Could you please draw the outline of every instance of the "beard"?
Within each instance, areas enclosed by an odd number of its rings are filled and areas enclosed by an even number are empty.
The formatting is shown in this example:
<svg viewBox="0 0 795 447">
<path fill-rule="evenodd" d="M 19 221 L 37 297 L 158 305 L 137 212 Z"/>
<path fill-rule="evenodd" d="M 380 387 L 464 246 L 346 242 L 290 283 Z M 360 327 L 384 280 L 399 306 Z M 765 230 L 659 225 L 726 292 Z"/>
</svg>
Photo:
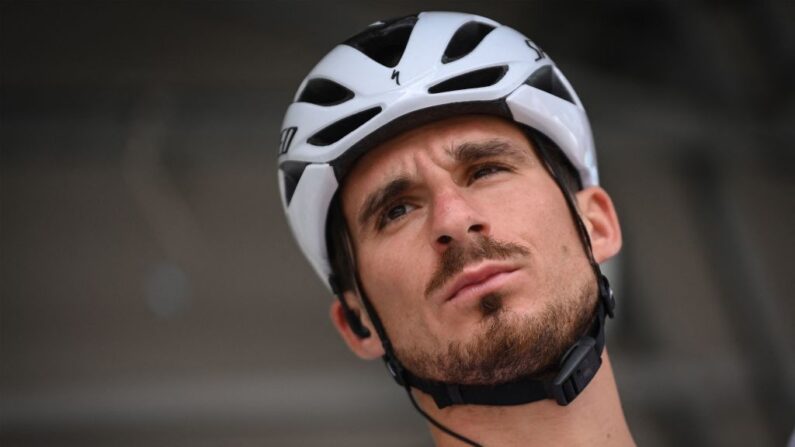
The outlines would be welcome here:
<svg viewBox="0 0 795 447">
<path fill-rule="evenodd" d="M 471 385 L 493 385 L 510 382 L 522 378 L 545 378 L 555 373 L 564 354 L 587 330 L 594 319 L 598 293 L 594 277 L 587 275 L 576 286 L 556 289 L 561 292 L 539 311 L 529 315 L 519 315 L 506 309 L 506 297 L 499 293 L 488 294 L 481 298 L 479 308 L 482 319 L 477 329 L 479 333 L 466 342 L 455 341 L 432 350 L 418 346 L 395 346 L 396 356 L 406 368 L 419 377 L 444 382 Z M 473 247 L 447 251 L 426 290 L 433 291 L 470 264 L 486 259 L 503 259 L 528 252 L 523 247 L 482 237 Z"/>
</svg>

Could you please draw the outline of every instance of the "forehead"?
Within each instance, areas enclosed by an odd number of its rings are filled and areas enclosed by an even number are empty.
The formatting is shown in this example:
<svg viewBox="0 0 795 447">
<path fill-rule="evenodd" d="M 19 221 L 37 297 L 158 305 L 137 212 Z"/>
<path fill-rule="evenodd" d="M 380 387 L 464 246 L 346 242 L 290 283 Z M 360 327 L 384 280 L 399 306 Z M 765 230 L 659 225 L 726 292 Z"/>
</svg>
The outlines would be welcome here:
<svg viewBox="0 0 795 447">
<path fill-rule="evenodd" d="M 452 149 L 463 143 L 490 140 L 497 138 L 509 141 L 518 146 L 526 147 L 531 154 L 535 156 L 525 135 L 516 125 L 504 119 L 492 116 L 473 115 L 451 118 L 422 126 L 403 133 L 370 150 L 357 161 L 346 177 L 342 190 L 343 201 L 348 202 L 353 196 L 357 196 L 369 187 L 375 187 L 378 183 L 399 173 L 404 174 L 408 163 L 419 153 L 426 153 L 436 158 L 449 157 Z"/>
</svg>

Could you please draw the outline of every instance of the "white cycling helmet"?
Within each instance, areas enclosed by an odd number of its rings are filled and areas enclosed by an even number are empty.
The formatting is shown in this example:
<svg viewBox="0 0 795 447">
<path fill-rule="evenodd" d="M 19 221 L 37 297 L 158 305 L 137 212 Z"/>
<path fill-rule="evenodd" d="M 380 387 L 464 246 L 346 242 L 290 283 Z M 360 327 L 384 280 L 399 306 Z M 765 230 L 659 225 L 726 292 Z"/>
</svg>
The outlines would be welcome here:
<svg viewBox="0 0 795 447">
<path fill-rule="evenodd" d="M 401 132 L 432 121 L 463 114 L 489 114 L 501 116 L 534 129 L 556 144 L 577 171 L 583 187 L 598 185 L 598 174 L 592 134 L 584 108 L 570 84 L 548 56 L 528 38 L 513 29 L 486 18 L 469 14 L 445 12 L 425 12 L 420 14 L 372 24 L 366 30 L 337 46 L 317 64 L 301 84 L 283 122 L 278 161 L 278 177 L 281 196 L 289 224 L 302 251 L 327 285 L 332 272 L 326 240 L 326 227 L 330 204 L 350 167 L 366 151 Z"/>
</svg>

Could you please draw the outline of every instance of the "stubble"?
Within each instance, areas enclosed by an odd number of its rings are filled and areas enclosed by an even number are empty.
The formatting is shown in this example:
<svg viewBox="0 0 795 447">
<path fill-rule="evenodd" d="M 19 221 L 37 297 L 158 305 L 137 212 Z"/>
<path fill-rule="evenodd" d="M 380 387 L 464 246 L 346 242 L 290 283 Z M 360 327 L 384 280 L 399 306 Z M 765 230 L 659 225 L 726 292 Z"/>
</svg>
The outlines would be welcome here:
<svg viewBox="0 0 795 447">
<path fill-rule="evenodd" d="M 557 289 L 559 295 L 546 300 L 547 304 L 540 310 L 528 315 L 520 315 L 507 309 L 507 297 L 500 293 L 491 293 L 481 298 L 478 309 L 482 319 L 468 342 L 456 341 L 431 351 L 419 346 L 395 345 L 397 356 L 406 367 L 416 375 L 424 378 L 452 383 L 490 385 L 509 382 L 526 377 L 542 378 L 557 369 L 560 359 L 573 343 L 581 337 L 593 321 L 597 290 L 594 278 L 589 275 L 572 287 L 561 287 Z M 483 237 L 472 246 L 448 250 L 425 291 L 434 291 L 470 264 L 489 259 L 504 259 L 529 253 L 524 247 Z"/>
</svg>

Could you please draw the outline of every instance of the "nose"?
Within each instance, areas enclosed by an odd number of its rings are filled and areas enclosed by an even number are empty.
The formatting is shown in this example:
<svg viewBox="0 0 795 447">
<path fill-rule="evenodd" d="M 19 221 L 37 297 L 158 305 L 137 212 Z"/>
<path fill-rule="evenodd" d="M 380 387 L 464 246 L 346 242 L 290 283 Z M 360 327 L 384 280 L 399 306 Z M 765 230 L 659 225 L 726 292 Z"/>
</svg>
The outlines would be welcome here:
<svg viewBox="0 0 795 447">
<path fill-rule="evenodd" d="M 479 236 L 487 236 L 490 228 L 485 219 L 464 195 L 459 192 L 455 187 L 451 187 L 437 194 L 434 201 L 431 225 L 431 236 L 434 247 L 439 253 L 443 252 L 453 244 L 464 243 L 469 239 Z"/>
</svg>

